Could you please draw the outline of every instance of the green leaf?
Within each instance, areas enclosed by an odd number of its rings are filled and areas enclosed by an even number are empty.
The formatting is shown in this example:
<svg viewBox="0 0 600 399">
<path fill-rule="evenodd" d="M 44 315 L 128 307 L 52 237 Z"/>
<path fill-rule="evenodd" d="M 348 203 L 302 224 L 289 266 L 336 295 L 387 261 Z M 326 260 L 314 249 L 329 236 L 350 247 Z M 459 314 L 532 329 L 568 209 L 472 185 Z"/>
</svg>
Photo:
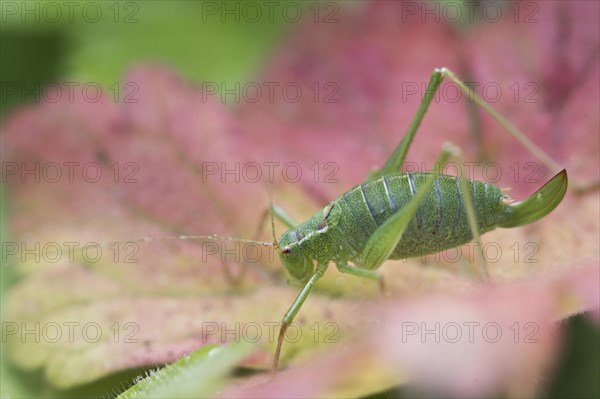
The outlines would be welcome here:
<svg viewBox="0 0 600 399">
<path fill-rule="evenodd" d="M 201 397 L 212 395 L 221 387 L 230 371 L 245 357 L 250 353 L 252 345 L 248 343 L 240 343 L 227 346 L 206 346 L 155 372 L 151 372 L 148 376 L 118 396 L 117 399 L 158 398 L 178 398 Z"/>
</svg>

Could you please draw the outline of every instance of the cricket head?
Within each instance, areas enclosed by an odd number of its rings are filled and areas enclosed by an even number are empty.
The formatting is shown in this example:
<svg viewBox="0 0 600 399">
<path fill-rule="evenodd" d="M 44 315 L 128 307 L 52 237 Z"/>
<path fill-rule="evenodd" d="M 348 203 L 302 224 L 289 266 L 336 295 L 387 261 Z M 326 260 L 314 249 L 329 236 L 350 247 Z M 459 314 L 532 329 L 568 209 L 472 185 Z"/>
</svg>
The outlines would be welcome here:
<svg viewBox="0 0 600 399">
<path fill-rule="evenodd" d="M 289 274 L 295 279 L 302 281 L 306 280 L 314 271 L 314 264 L 312 258 L 308 257 L 304 252 L 300 242 L 303 239 L 296 229 L 291 229 L 282 234 L 278 243 L 280 260 Z"/>
</svg>

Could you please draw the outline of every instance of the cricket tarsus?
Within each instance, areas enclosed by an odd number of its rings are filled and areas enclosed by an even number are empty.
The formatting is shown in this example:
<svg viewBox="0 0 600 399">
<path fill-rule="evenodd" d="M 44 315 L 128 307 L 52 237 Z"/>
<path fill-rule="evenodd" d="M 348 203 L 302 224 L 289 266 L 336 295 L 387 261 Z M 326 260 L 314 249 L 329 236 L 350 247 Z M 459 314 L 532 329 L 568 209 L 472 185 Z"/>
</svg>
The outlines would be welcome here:
<svg viewBox="0 0 600 399">
<path fill-rule="evenodd" d="M 277 344 L 275 353 L 272 362 L 271 375 L 273 379 L 275 377 L 278 369 L 278 365 L 283 341 L 288 327 L 288 323 L 282 322 L 278 336 Z"/>
</svg>

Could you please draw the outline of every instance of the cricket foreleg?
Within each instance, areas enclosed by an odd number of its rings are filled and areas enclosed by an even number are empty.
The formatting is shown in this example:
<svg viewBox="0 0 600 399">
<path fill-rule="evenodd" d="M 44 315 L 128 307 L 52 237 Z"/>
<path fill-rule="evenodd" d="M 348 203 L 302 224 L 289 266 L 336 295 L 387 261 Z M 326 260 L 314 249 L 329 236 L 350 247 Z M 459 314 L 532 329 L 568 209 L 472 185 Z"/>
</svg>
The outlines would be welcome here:
<svg viewBox="0 0 600 399">
<path fill-rule="evenodd" d="M 286 330 L 293 321 L 296 315 L 307 298 L 318 280 L 322 277 L 327 269 L 328 263 L 322 263 L 317 265 L 317 267 L 314 273 L 310 279 L 306 284 L 284 316 L 282 320 L 278 338 L 277 345 L 273 360 L 272 369 L 272 375 L 276 374 L 278 366 L 281 350 Z"/>
</svg>

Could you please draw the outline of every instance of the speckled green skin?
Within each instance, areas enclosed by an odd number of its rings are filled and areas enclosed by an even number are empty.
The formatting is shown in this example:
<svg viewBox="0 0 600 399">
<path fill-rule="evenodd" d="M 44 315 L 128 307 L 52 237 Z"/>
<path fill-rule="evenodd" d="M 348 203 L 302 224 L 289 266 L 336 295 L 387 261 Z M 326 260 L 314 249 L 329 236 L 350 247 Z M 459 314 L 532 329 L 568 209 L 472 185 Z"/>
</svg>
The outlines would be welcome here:
<svg viewBox="0 0 600 399">
<path fill-rule="evenodd" d="M 425 173 L 401 173 L 388 175 L 356 186 L 320 210 L 307 221 L 284 233 L 279 242 L 279 246 L 292 248 L 291 253 L 282 256 L 282 261 L 292 276 L 302 280 L 315 269 L 312 261 L 342 263 L 351 262 L 359 268 L 368 267 L 362 262 L 361 255 L 368 240 L 379 226 L 411 199 L 429 174 Z M 439 175 L 435 180 L 433 188 L 426 196 L 389 259 L 402 259 L 434 253 L 467 243 L 473 239 L 470 229 L 463 199 L 458 186 L 460 180 L 453 176 Z M 494 229 L 508 217 L 508 206 L 503 200 L 505 196 L 498 187 L 481 181 L 468 181 L 481 235 Z"/>
</svg>

